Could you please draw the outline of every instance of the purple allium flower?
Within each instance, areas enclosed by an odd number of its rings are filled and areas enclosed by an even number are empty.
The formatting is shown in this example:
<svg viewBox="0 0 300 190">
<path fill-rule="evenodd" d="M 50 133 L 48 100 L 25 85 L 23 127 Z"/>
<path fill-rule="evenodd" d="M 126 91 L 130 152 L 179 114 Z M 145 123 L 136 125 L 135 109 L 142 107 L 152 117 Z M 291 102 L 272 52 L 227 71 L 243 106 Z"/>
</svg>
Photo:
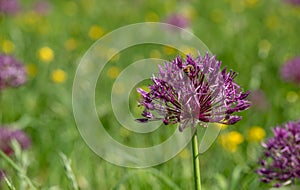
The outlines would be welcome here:
<svg viewBox="0 0 300 190">
<path fill-rule="evenodd" d="M 136 90 L 141 94 L 140 105 L 145 108 L 142 114 L 143 118 L 136 120 L 140 122 L 145 122 L 153 120 L 163 120 L 165 125 L 179 123 L 179 130 L 181 131 L 189 125 L 194 126 L 199 122 L 206 127 L 206 122 L 215 122 L 225 124 L 234 124 L 240 120 L 241 116 L 232 115 L 233 113 L 245 110 L 251 105 L 246 98 L 250 92 L 243 93 L 237 84 L 233 81 L 237 74 L 232 71 L 226 72 L 226 68 L 220 71 L 221 62 L 216 60 L 216 56 L 210 56 L 207 52 L 205 56 L 198 55 L 198 57 L 194 58 L 188 55 L 185 61 L 179 56 L 170 62 L 166 62 L 163 66 L 159 66 L 159 73 L 152 77 L 153 85 L 149 86 L 151 92 L 147 92 L 140 88 Z"/>
<path fill-rule="evenodd" d="M 0 12 L 1 12 L 5 14 L 15 14 L 19 11 L 20 7 L 19 1 L 17 0 L 0 0 Z"/>
<path fill-rule="evenodd" d="M 261 177 L 261 181 L 268 183 L 272 183 L 274 187 L 279 187 L 291 183 L 295 183 L 295 179 L 300 178 L 300 120 L 296 122 L 289 122 L 281 126 L 276 127 L 273 129 L 274 137 L 269 139 L 268 139 L 266 143 L 262 143 L 264 150 L 262 158 L 260 159 L 260 163 L 261 167 L 256 171 Z"/>
<path fill-rule="evenodd" d="M 184 16 L 180 14 L 174 14 L 170 15 L 170 16 L 166 18 L 166 23 L 177 26 L 178 27 L 183 28 L 187 28 L 189 25 L 189 20 Z"/>
<path fill-rule="evenodd" d="M 14 58 L 14 57 L 8 55 L 0 54 L 0 90 L 2 90 L 9 87 L 17 87 L 25 83 L 26 81 L 26 71 L 22 63 Z"/>
<path fill-rule="evenodd" d="M 283 79 L 289 82 L 292 82 L 300 85 L 300 57 L 296 57 L 296 58 L 289 60 L 281 69 L 281 75 Z"/>
<path fill-rule="evenodd" d="M 17 130 L 9 128 L 9 126 L 1 126 L 0 129 L 0 148 L 5 154 L 10 155 L 14 152 L 13 151 L 11 144 L 12 140 L 15 139 L 20 145 L 23 150 L 30 148 L 31 142 L 28 136 L 21 130 Z"/>
</svg>

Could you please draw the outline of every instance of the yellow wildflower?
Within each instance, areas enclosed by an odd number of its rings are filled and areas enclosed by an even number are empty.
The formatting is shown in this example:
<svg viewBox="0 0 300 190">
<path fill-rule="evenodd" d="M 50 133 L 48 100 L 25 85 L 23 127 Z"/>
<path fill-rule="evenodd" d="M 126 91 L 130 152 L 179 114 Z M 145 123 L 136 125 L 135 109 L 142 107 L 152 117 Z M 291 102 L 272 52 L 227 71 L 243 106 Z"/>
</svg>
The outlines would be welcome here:
<svg viewBox="0 0 300 190">
<path fill-rule="evenodd" d="M 222 134 L 219 138 L 219 142 L 224 149 L 230 152 L 235 152 L 237 149 L 239 144 L 240 144 L 244 141 L 244 137 L 240 133 L 236 131 L 234 131 L 224 134 Z"/>
<path fill-rule="evenodd" d="M 120 69 L 118 67 L 114 66 L 112 67 L 110 67 L 107 72 L 108 77 L 112 79 L 113 79 L 117 78 L 120 72 Z"/>
<path fill-rule="evenodd" d="M 4 40 L 2 43 L 2 49 L 4 53 L 9 54 L 13 52 L 15 47 L 13 43 L 14 42 L 12 42 L 9 40 Z"/>
<path fill-rule="evenodd" d="M 253 128 L 252 126 L 248 132 L 248 140 L 251 142 L 259 142 L 263 140 L 266 134 L 264 129 L 258 126 L 253 126 Z"/>
<path fill-rule="evenodd" d="M 293 91 L 289 91 L 287 94 L 286 98 L 288 102 L 293 103 L 297 101 L 298 99 L 299 98 L 297 93 Z"/>
<path fill-rule="evenodd" d="M 47 62 L 51 62 L 54 58 L 54 53 L 52 49 L 46 46 L 41 48 L 38 51 L 38 56 L 41 61 Z"/>
<path fill-rule="evenodd" d="M 97 40 L 98 39 L 104 35 L 104 31 L 101 27 L 97 25 L 92 25 L 94 26 L 91 26 L 88 33 L 89 37 L 93 40 Z"/>
<path fill-rule="evenodd" d="M 71 51 L 76 49 L 77 47 L 77 43 L 76 39 L 72 38 L 69 38 L 69 39 L 65 41 L 64 46 L 68 51 Z"/>
<path fill-rule="evenodd" d="M 65 81 L 67 77 L 67 73 L 64 71 L 60 69 L 57 69 L 53 71 L 51 75 L 51 78 L 53 82 L 57 83 L 61 83 L 65 82 Z"/>
</svg>

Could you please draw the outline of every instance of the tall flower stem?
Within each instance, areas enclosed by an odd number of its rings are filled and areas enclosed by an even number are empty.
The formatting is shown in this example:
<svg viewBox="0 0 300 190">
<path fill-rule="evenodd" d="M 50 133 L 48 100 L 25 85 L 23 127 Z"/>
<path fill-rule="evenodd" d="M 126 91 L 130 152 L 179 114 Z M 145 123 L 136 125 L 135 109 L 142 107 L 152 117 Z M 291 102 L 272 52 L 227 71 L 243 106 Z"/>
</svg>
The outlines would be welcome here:
<svg viewBox="0 0 300 190">
<path fill-rule="evenodd" d="M 192 138 L 192 142 L 193 158 L 194 173 L 195 189 L 196 190 L 201 190 L 201 185 L 200 170 L 200 166 L 199 151 L 198 144 L 197 131 L 197 127 Z"/>
</svg>

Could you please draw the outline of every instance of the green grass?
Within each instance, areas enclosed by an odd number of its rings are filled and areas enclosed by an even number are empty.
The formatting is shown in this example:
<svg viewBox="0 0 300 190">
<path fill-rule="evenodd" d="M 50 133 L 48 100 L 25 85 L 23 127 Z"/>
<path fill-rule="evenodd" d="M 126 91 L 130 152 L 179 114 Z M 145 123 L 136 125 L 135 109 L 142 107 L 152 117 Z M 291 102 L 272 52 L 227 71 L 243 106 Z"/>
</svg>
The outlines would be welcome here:
<svg viewBox="0 0 300 190">
<path fill-rule="evenodd" d="M 7 178 L 1 182 L 1 189 L 19 189 L 28 183 L 27 178 L 39 189 L 187 189 L 193 189 L 193 169 L 190 143 L 185 151 L 165 163 L 146 169 L 132 169 L 119 167 L 104 160 L 91 151 L 79 134 L 72 112 L 72 84 L 76 69 L 83 55 L 94 42 L 88 35 L 91 25 L 98 25 L 107 33 L 125 25 L 149 20 L 149 14 L 162 21 L 173 12 L 187 12 L 192 16 L 190 28 L 209 48 L 221 60 L 223 65 L 238 72 L 237 82 L 246 90 L 263 90 L 267 98 L 268 106 L 264 111 L 253 107 L 241 114 L 244 120 L 227 128 L 221 132 L 237 131 L 244 135 L 245 140 L 234 153 L 224 150 L 217 141 L 206 153 L 200 156 L 202 184 L 204 190 L 267 189 L 266 185 L 262 184 L 255 173 L 257 161 L 261 150 L 260 144 L 247 141 L 247 132 L 250 127 L 257 125 L 265 129 L 267 136 L 271 136 L 271 127 L 275 126 L 290 120 L 300 119 L 300 95 L 299 86 L 283 82 L 279 76 L 280 67 L 288 59 L 300 54 L 299 22 L 300 16 L 300 7 L 293 7 L 278 0 L 274 1 L 258 0 L 254 7 L 248 7 L 247 0 L 177 1 L 173 0 L 159 1 L 143 1 L 139 0 L 127 1 L 116 0 L 106 1 L 97 0 L 51 1 L 51 11 L 49 15 L 30 17 L 33 0 L 22 0 L 23 11 L 19 15 L 13 16 L 0 15 L 0 51 L 4 51 L 1 45 L 5 40 L 10 40 L 14 45 L 14 49 L 10 54 L 14 55 L 26 65 L 33 64 L 37 70 L 36 76 L 31 76 L 25 86 L 15 89 L 8 89 L 0 93 L 0 124 L 12 124 L 25 130 L 32 140 L 32 147 L 24 153 L 28 164 L 25 177 L 17 168 L 23 164 L 15 157 L 0 160 L 0 166 L 7 171 Z M 146 147 L 163 141 L 174 131 L 174 127 L 164 127 L 152 134 L 146 135 L 132 133 L 122 130 L 111 109 L 109 95 L 114 79 L 108 79 L 107 72 L 111 66 L 118 67 L 121 71 L 134 61 L 143 58 L 149 58 L 154 51 L 159 51 L 162 59 L 171 60 L 176 54 L 168 55 L 164 53 L 162 46 L 146 44 L 132 47 L 120 52 L 119 60 L 111 60 L 100 77 L 96 89 L 96 107 L 100 118 L 109 133 L 120 142 L 130 146 Z M 45 63 L 38 58 L 37 53 L 40 48 L 45 46 L 52 48 L 55 55 L 53 62 Z M 51 80 L 51 73 L 56 69 L 63 69 L 67 74 L 67 80 L 59 85 Z M 136 95 L 133 91 L 130 102 L 132 111 L 135 115 L 142 110 L 136 107 Z M 77 47 L 71 50 L 66 49 L 65 42 L 71 38 L 76 41 Z M 293 102 L 288 101 L 286 97 L 291 91 L 296 93 L 298 98 Z M 60 152 L 66 153 L 63 157 Z"/>
</svg>

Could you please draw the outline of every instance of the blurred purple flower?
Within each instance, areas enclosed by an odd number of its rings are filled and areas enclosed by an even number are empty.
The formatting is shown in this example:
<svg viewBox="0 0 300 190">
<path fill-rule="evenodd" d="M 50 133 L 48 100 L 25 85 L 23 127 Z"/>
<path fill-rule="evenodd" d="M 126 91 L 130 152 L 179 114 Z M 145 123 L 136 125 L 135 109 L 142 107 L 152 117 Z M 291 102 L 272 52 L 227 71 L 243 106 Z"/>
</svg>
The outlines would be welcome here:
<svg viewBox="0 0 300 190">
<path fill-rule="evenodd" d="M 189 25 L 189 20 L 187 18 L 180 14 L 173 14 L 167 17 L 165 22 L 169 24 L 174 25 L 181 28 L 187 28 Z"/>
<path fill-rule="evenodd" d="M 281 71 L 281 75 L 283 79 L 289 82 L 292 82 L 297 84 L 300 85 L 300 57 L 296 57 L 296 58 L 290 60 L 285 64 L 282 66 Z"/>
<path fill-rule="evenodd" d="M 42 1 L 44 0 L 35 2 L 34 7 L 35 12 L 41 15 L 45 15 L 49 14 L 49 13 L 51 10 L 51 6 L 49 2 L 47 1 Z"/>
<path fill-rule="evenodd" d="M 20 4 L 18 0 L 0 0 L 0 12 L 4 13 L 5 14 L 16 14 L 20 9 Z"/>
<path fill-rule="evenodd" d="M 269 106 L 268 101 L 265 94 L 262 90 L 254 90 L 256 91 L 252 91 L 249 97 L 249 100 L 250 98 L 252 108 L 255 108 L 259 110 L 267 110 L 268 106 Z"/>
<path fill-rule="evenodd" d="M 26 71 L 22 63 L 13 57 L 9 55 L 0 54 L 0 90 L 2 90 L 9 87 L 17 87 L 25 83 L 26 81 Z"/>
<path fill-rule="evenodd" d="M 274 187 L 278 187 L 292 183 L 295 183 L 295 179 L 300 178 L 300 120 L 296 122 L 289 122 L 281 126 L 276 127 L 273 129 L 274 137 L 267 140 L 267 142 L 262 144 L 264 150 L 263 155 L 260 161 L 261 168 L 258 169 L 257 172 L 260 176 L 262 181 L 266 183 L 272 183 Z"/>
<path fill-rule="evenodd" d="M 188 55 L 185 61 L 179 56 L 170 62 L 166 62 L 163 66 L 159 66 L 159 73 L 151 78 L 154 84 L 149 86 L 151 92 L 147 92 L 140 88 L 136 90 L 141 94 L 140 105 L 145 108 L 142 114 L 143 118 L 136 120 L 140 122 L 145 122 L 153 120 L 163 120 L 165 125 L 179 123 L 179 130 L 181 131 L 189 125 L 194 127 L 197 122 L 199 122 L 206 127 L 207 122 L 215 122 L 225 124 L 234 124 L 240 120 L 241 116 L 232 115 L 233 113 L 245 110 L 251 105 L 246 98 L 250 92 L 243 93 L 237 84 L 233 81 L 237 74 L 232 71 L 226 72 L 226 68 L 220 71 L 221 62 L 216 60 L 216 56 L 211 56 L 207 53 L 204 57 L 199 56 L 194 59 Z"/>
<path fill-rule="evenodd" d="M 30 148 L 31 142 L 28 136 L 21 130 L 15 130 L 8 127 L 10 126 L 1 126 L 0 129 L 0 148 L 3 152 L 9 156 L 9 155 L 13 154 L 13 150 L 11 144 L 12 140 L 15 139 L 20 145 L 23 150 Z"/>
<path fill-rule="evenodd" d="M 300 0 L 286 0 L 286 2 L 294 5 L 300 5 Z"/>
</svg>

